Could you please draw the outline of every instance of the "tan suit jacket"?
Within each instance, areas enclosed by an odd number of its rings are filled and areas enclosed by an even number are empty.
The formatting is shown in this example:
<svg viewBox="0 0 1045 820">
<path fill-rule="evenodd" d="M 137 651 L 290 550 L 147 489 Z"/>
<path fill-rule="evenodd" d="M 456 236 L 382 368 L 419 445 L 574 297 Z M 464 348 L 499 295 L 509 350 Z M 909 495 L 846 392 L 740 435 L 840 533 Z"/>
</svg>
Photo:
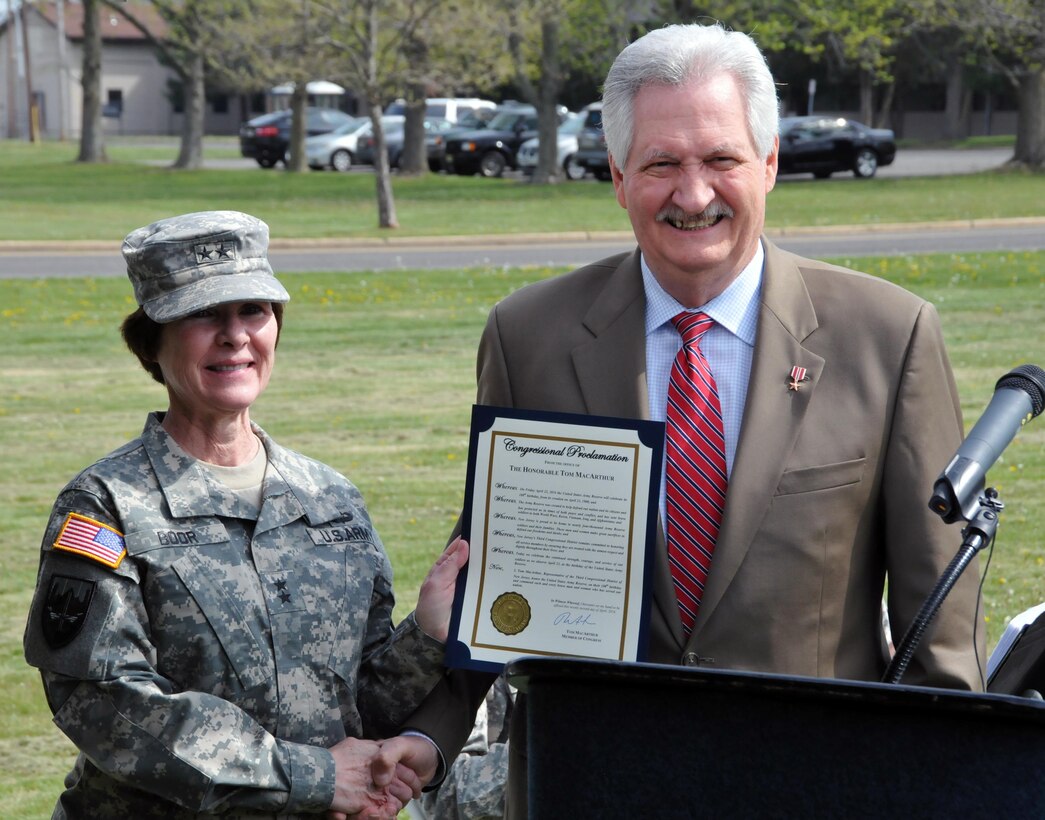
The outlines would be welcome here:
<svg viewBox="0 0 1045 820">
<path fill-rule="evenodd" d="M 890 660 L 883 640 L 881 602 L 887 577 L 889 615 L 897 644 L 961 544 L 959 528 L 946 526 L 926 506 L 935 479 L 957 449 L 962 433 L 959 403 L 936 312 L 929 303 L 881 279 L 791 255 L 763 239 L 766 253 L 757 335 L 742 427 L 709 578 L 693 632 L 683 635 L 660 526 L 657 546 L 648 658 L 649 662 L 872 681 L 880 680 Z M 496 406 L 647 419 L 645 300 L 637 249 L 518 290 L 492 309 L 478 354 L 478 403 Z M 982 610 L 978 609 L 978 567 L 974 561 L 945 600 L 908 667 L 902 683 L 981 689 L 980 662 L 985 658 Z M 525 817 L 525 698 L 521 698 L 512 723 L 509 817 Z M 454 673 L 460 699 L 477 703 L 492 676 Z M 797 391 L 787 389 L 794 365 L 806 368 L 808 378 Z M 461 711 L 445 708 L 436 715 L 446 721 Z M 432 714 L 417 724 L 432 727 Z"/>
<path fill-rule="evenodd" d="M 766 258 L 756 341 L 744 417 L 711 570 L 693 633 L 683 636 L 661 531 L 657 546 L 649 660 L 653 662 L 876 681 L 889 663 L 882 640 L 881 601 L 887 576 L 890 620 L 898 642 L 961 544 L 959 528 L 946 526 L 926 507 L 933 483 L 961 441 L 962 429 L 958 398 L 935 310 L 929 303 L 881 279 L 791 255 L 765 240 Z M 637 252 L 610 258 L 518 291 L 494 307 L 483 335 L 478 360 L 479 404 L 641 418 L 649 417 L 645 373 L 645 301 Z M 977 608 L 978 567 L 970 566 L 944 603 L 904 676 L 903 683 L 979 689 L 984 632 Z M 808 378 L 796 392 L 788 387 L 794 365 L 806 368 Z"/>
</svg>

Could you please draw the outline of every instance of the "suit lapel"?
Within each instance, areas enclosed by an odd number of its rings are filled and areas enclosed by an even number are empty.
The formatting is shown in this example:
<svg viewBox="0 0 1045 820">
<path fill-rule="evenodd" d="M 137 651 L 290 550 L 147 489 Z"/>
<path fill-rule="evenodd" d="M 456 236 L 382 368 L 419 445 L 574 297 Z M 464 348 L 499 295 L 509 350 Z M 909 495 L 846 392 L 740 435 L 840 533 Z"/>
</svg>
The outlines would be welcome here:
<svg viewBox="0 0 1045 820">
<path fill-rule="evenodd" d="M 824 359 L 803 347 L 803 342 L 817 327 L 817 318 L 795 258 L 763 238 L 766 254 L 757 334 L 741 432 L 728 488 L 722 527 L 716 545 L 712 567 L 692 636 L 698 640 L 702 625 L 711 617 L 744 560 L 774 494 L 824 366 Z M 807 379 L 798 390 L 789 389 L 791 369 L 796 365 L 805 368 Z"/>
<path fill-rule="evenodd" d="M 647 419 L 649 415 L 645 370 L 645 300 L 639 263 L 639 254 L 637 250 L 622 260 L 584 318 L 584 325 L 592 334 L 592 339 L 571 351 L 579 385 L 588 414 Z"/>
</svg>

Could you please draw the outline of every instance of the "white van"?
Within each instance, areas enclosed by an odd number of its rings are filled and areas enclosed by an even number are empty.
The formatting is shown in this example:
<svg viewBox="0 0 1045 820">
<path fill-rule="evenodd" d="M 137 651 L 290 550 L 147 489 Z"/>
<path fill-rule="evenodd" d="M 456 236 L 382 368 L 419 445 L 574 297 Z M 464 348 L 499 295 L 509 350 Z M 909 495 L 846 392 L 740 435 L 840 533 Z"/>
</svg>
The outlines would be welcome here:
<svg viewBox="0 0 1045 820">
<path fill-rule="evenodd" d="M 441 118 L 457 123 L 467 115 L 482 109 L 486 109 L 492 112 L 496 108 L 496 104 L 492 101 L 479 98 L 427 98 L 426 103 L 425 117 L 430 119 L 435 118 Z M 404 115 L 406 111 L 405 100 L 399 99 L 386 107 L 385 113 L 393 115 Z"/>
</svg>

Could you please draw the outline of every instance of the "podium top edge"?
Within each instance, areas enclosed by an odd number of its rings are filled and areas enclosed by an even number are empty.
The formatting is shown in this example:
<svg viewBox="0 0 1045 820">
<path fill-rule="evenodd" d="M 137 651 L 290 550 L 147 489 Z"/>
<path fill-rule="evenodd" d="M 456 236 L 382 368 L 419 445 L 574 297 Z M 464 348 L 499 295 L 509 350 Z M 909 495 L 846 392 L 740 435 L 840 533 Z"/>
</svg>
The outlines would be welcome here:
<svg viewBox="0 0 1045 820">
<path fill-rule="evenodd" d="M 647 687 L 688 687 L 697 690 L 728 690 L 772 698 L 818 698 L 830 700 L 864 701 L 870 704 L 890 703 L 900 707 L 945 709 L 988 714 L 1014 714 L 1045 727 L 1045 702 L 1016 696 L 909 685 L 798 676 L 736 670 L 701 669 L 671 665 L 577 658 L 526 656 L 514 659 L 505 666 L 505 674 L 509 682 L 521 691 L 528 692 L 536 686 L 583 682 L 588 685 Z"/>
</svg>

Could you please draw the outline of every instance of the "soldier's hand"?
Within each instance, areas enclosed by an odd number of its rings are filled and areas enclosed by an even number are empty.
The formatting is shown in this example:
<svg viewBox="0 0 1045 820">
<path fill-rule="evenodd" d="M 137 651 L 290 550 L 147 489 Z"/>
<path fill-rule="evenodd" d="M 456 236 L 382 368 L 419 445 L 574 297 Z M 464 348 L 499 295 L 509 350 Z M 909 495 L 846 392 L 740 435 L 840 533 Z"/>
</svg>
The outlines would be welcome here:
<svg viewBox="0 0 1045 820">
<path fill-rule="evenodd" d="M 372 773 L 372 762 L 381 749 L 377 742 L 354 738 L 347 738 L 329 749 L 335 762 L 335 794 L 328 813 L 329 818 L 357 817 L 362 818 L 395 818 L 400 810 L 413 795 L 414 783 L 406 784 L 393 774 L 384 778 L 381 785 L 375 783 Z"/>
<path fill-rule="evenodd" d="M 428 573 L 421 585 L 415 616 L 419 627 L 429 636 L 443 642 L 447 640 L 451 611 L 458 574 L 468 560 L 469 548 L 466 541 L 458 537 L 444 550 Z"/>
</svg>

